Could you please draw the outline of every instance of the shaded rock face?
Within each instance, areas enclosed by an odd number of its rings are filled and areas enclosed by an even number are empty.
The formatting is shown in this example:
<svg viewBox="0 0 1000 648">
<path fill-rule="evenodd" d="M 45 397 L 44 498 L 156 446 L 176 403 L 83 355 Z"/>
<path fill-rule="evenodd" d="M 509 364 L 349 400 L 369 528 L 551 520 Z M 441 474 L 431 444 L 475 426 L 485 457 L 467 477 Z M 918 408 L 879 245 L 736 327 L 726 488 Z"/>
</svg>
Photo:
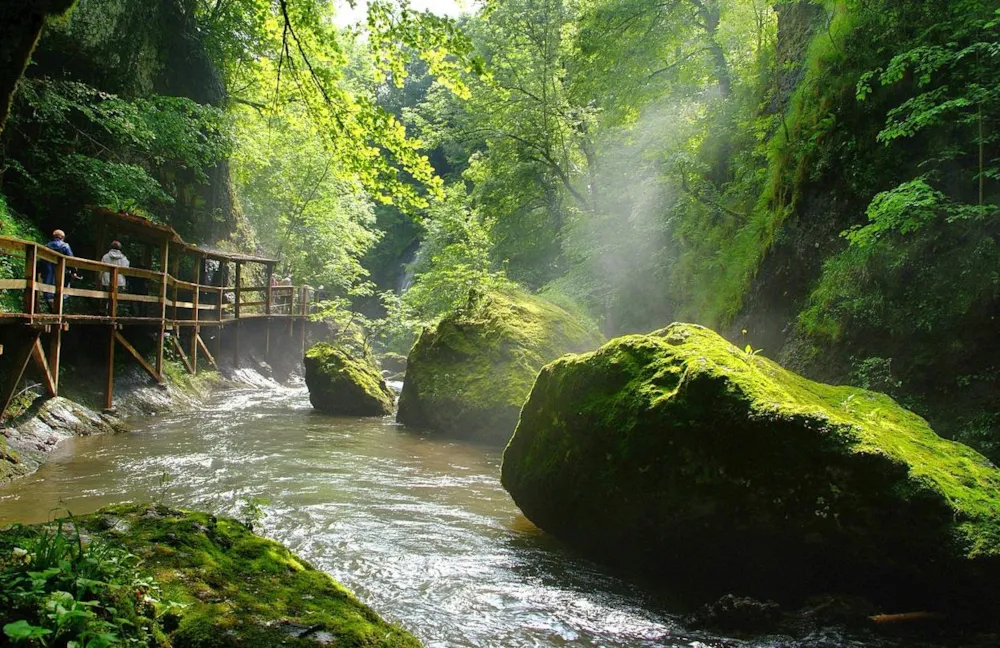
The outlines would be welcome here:
<svg viewBox="0 0 1000 648">
<path fill-rule="evenodd" d="M 308 350 L 304 358 L 305 380 L 310 392 L 310 401 L 314 408 L 330 414 L 359 416 L 380 416 L 393 413 L 394 393 L 387 387 L 378 370 L 370 361 L 355 359 L 342 349 L 327 343 L 320 343 Z"/>
<path fill-rule="evenodd" d="M 457 437 L 502 444 L 511 438 L 522 405 L 540 368 L 561 355 L 594 349 L 603 342 L 602 336 L 592 327 L 567 311 L 537 297 L 524 294 L 472 293 L 466 306 L 441 320 L 434 328 L 424 330 L 410 352 L 397 418 L 399 422 Z"/>
<path fill-rule="evenodd" d="M 666 574 L 680 574 L 714 592 L 738 591 L 761 595 L 796 595 L 835 588 L 862 591 L 882 601 L 947 603 L 976 596 L 976 587 L 1000 574 L 1000 472 L 976 451 L 938 437 L 923 420 L 881 394 L 811 382 L 760 356 L 744 353 L 704 327 L 677 324 L 650 335 L 617 338 L 594 353 L 563 358 L 545 367 L 537 379 L 503 459 L 502 483 L 528 518 L 557 537 L 604 560 Z"/>
</svg>

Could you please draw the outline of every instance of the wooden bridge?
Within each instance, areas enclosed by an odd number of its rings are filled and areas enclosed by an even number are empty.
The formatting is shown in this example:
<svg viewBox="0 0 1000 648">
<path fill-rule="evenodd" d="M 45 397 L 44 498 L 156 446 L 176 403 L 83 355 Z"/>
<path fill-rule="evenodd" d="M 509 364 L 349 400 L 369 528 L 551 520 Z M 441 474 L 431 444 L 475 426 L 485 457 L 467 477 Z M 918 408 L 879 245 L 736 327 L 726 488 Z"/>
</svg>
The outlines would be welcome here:
<svg viewBox="0 0 1000 648">
<path fill-rule="evenodd" d="M 164 349 L 171 344 L 190 373 L 197 373 L 199 352 L 215 367 L 223 329 L 232 336 L 238 358 L 241 321 L 266 320 L 265 354 L 270 351 L 272 320 L 282 320 L 293 336 L 297 325 L 304 350 L 307 321 L 315 309 L 314 292 L 309 286 L 272 285 L 277 260 L 208 250 L 184 243 L 173 229 L 133 216 L 106 212 L 99 215 L 98 250 L 103 249 L 109 225 L 119 237 L 127 233 L 140 240 L 138 267 L 121 267 L 79 257 L 62 255 L 36 242 L 0 236 L 0 278 L 0 290 L 0 332 L 0 359 L 9 367 L 6 383 L 0 385 L 0 419 L 5 413 L 28 367 L 34 361 L 50 397 L 58 395 L 63 332 L 75 325 L 94 326 L 93 342 L 106 350 L 106 408 L 113 407 L 115 351 L 120 345 L 156 382 L 163 383 Z M 124 332 L 141 328 L 156 338 L 155 358 L 148 360 L 128 341 Z M 214 328 L 214 354 L 201 335 L 204 328 Z M 49 269 L 54 269 L 52 283 L 43 283 Z"/>
</svg>

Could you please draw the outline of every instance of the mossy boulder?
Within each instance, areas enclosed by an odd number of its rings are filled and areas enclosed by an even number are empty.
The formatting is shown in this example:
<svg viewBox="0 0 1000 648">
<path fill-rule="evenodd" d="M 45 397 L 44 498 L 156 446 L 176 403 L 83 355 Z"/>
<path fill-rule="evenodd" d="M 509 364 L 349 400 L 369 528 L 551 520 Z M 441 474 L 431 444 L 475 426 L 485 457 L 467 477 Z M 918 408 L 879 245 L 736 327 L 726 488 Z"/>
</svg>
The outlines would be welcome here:
<svg viewBox="0 0 1000 648">
<path fill-rule="evenodd" d="M 310 401 L 314 408 L 330 414 L 358 416 L 380 416 L 393 413 L 394 393 L 387 387 L 377 368 L 371 360 L 354 358 L 343 348 L 326 343 L 320 343 L 309 349 L 304 357 L 305 379 L 310 395 Z"/>
<path fill-rule="evenodd" d="M 540 368 L 561 355 L 595 349 L 604 341 L 594 326 L 544 299 L 521 293 L 480 293 L 473 291 L 464 306 L 441 320 L 436 326 L 423 330 L 408 356 L 406 377 L 400 399 L 397 420 L 408 425 L 429 429 L 452 436 L 505 444 L 512 434 L 522 405 Z"/>
<path fill-rule="evenodd" d="M 502 483 L 528 518 L 558 538 L 602 559 L 704 586 L 704 595 L 736 590 L 752 594 L 788 596 L 835 588 L 858 591 L 877 600 L 924 603 L 936 595 L 939 605 L 976 596 L 976 587 L 1000 576 L 1000 472 L 975 450 L 938 437 L 924 420 L 883 395 L 855 388 L 827 386 L 805 379 L 756 354 L 736 348 L 708 328 L 677 323 L 653 334 L 619 337 L 593 353 L 563 358 L 543 368 L 523 409 L 517 429 L 503 456 Z"/>
<path fill-rule="evenodd" d="M 164 599 L 182 604 L 177 617 L 168 626 L 170 645 L 180 648 L 209 648 L 336 645 L 346 647 L 418 648 L 421 643 L 407 632 L 382 620 L 375 612 L 357 600 L 347 589 L 278 543 L 255 535 L 236 520 L 158 506 L 125 505 L 109 507 L 91 515 L 76 518 L 74 523 L 90 537 L 98 537 L 143 559 L 142 568 L 149 571 L 161 585 Z"/>
</svg>

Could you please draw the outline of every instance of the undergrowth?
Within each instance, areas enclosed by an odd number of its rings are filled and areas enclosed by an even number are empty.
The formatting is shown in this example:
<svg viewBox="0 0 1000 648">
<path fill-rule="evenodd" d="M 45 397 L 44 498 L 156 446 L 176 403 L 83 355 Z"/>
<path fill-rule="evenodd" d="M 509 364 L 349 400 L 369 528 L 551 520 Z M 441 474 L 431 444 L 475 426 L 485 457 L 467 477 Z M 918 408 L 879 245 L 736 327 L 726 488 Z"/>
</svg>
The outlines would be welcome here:
<svg viewBox="0 0 1000 648">
<path fill-rule="evenodd" d="M 162 600 L 158 583 L 141 569 L 141 560 L 130 552 L 97 539 L 85 539 L 71 519 L 61 519 L 46 527 L 18 527 L 0 536 L 0 619 L 5 637 L 15 645 L 76 648 L 102 648 L 116 646 L 141 646 L 162 645 L 167 641 L 161 624 L 165 616 L 173 613 L 174 603 Z"/>
</svg>

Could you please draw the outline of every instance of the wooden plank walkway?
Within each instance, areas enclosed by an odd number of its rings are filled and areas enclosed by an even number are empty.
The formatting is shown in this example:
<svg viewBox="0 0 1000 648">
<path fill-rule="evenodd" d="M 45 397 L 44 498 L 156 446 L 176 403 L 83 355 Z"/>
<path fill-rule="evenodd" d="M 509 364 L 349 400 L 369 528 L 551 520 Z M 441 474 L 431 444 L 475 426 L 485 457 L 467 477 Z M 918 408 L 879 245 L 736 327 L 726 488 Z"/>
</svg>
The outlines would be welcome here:
<svg viewBox="0 0 1000 648">
<path fill-rule="evenodd" d="M 0 337 L 0 356 L 12 357 L 14 365 L 8 385 L 0 385 L 0 419 L 4 415 L 27 367 L 33 359 L 50 396 L 58 395 L 62 334 L 75 324 L 107 327 L 100 343 L 106 345 L 107 369 L 106 408 L 113 406 L 114 358 L 116 347 L 122 347 L 156 382 L 163 383 L 163 354 L 168 339 L 172 341 L 189 372 L 196 373 L 199 352 L 214 366 L 216 361 L 201 336 L 201 328 L 216 328 L 216 345 L 224 328 L 232 327 L 238 355 L 240 321 L 289 321 L 292 332 L 298 322 L 304 348 L 306 323 L 315 310 L 314 292 L 310 286 L 272 286 L 274 260 L 204 251 L 189 245 L 173 246 L 176 253 L 171 260 L 172 241 L 163 240 L 160 252 L 160 272 L 142 268 L 126 268 L 78 257 L 67 257 L 36 242 L 0 236 L 0 266 L 23 268 L 23 278 L 0 278 L 0 294 L 20 292 L 18 312 L 0 312 L 0 330 L 26 329 L 28 333 L 15 349 L 5 336 Z M 156 358 L 151 364 L 125 337 L 124 328 L 152 327 L 157 333 Z M 244 285 L 244 266 L 252 264 L 264 265 L 265 285 Z M 193 258 L 194 282 L 178 279 L 180 258 L 184 253 Z M 76 287 L 65 279 L 68 273 L 82 277 L 88 288 Z M 218 265 L 207 283 L 205 266 L 209 258 Z M 50 268 L 54 270 L 52 283 L 42 283 Z M 179 339 L 188 332 L 189 348 L 184 349 Z M 43 349 L 41 334 L 47 333 L 49 351 Z M 235 273 L 222 269 L 230 264 L 235 266 Z M 120 278 L 125 278 L 126 289 L 120 287 Z M 106 272 L 109 281 L 101 281 Z"/>
</svg>

